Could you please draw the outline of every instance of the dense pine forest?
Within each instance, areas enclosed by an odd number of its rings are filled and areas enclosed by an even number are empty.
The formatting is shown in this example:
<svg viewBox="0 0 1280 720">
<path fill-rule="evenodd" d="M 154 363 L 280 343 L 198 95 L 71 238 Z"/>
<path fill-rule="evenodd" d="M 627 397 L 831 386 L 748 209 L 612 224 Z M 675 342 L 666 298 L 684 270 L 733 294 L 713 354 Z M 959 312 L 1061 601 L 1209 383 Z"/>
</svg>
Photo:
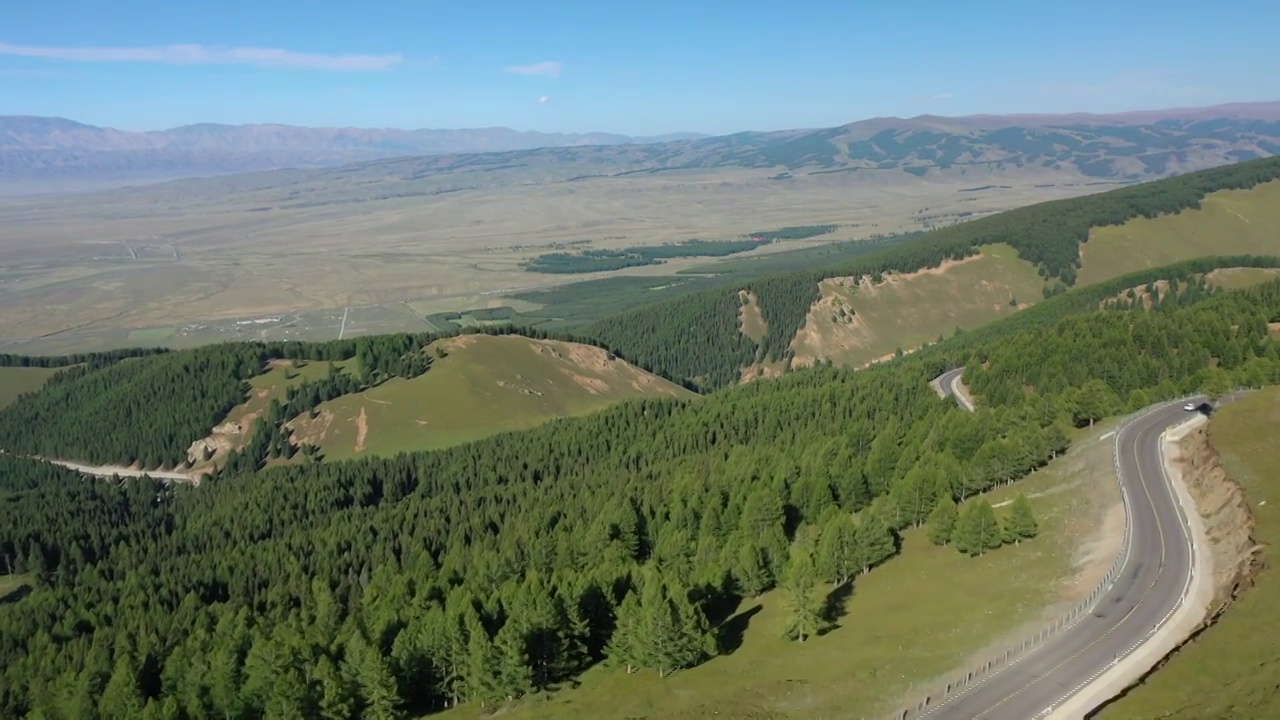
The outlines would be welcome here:
<svg viewBox="0 0 1280 720">
<path fill-rule="evenodd" d="M 741 368 L 765 358 L 781 359 L 790 357 L 789 344 L 801 326 L 810 307 L 819 297 L 818 282 L 829 277 L 866 276 L 877 278 L 888 272 L 911 272 L 971 256 L 982 245 L 1005 242 L 1017 250 L 1019 257 L 1035 265 L 1046 282 L 1047 295 L 1074 285 L 1080 262 L 1079 248 L 1088 238 L 1089 229 L 1198 207 L 1206 194 L 1219 190 L 1248 188 L 1280 178 L 1280 157 L 1250 161 L 1093 195 L 1037 204 L 927 233 L 918 241 L 827 268 L 749 280 L 741 286 L 713 289 L 636 309 L 591 325 L 586 331 L 637 364 L 670 378 L 693 381 L 703 389 L 716 389 L 737 382 Z M 739 289 L 754 291 L 769 329 L 759 345 L 738 333 Z"/>
<path fill-rule="evenodd" d="M 0 715 L 45 718 L 397 718 L 432 712 L 460 702 L 491 704 L 563 686 L 593 664 L 665 676 L 722 652 L 721 626 L 740 600 L 776 587 L 791 596 L 796 640 L 822 631 L 825 582 L 847 584 L 896 555 L 899 530 L 920 524 L 969 555 L 1035 535 L 1034 519 L 1019 512 L 998 535 L 978 493 L 1021 477 L 1067 448 L 1066 428 L 1187 392 L 1280 381 L 1280 350 L 1267 325 L 1280 319 L 1280 281 L 1233 292 L 1212 292 L 1196 275 L 1220 260 L 1210 259 L 1057 296 L 1002 323 L 954 337 L 906 358 L 858 372 L 823 366 L 689 400 L 645 400 L 441 451 L 341 463 L 319 462 L 258 469 L 257 463 L 236 464 L 197 487 L 167 487 L 144 480 L 98 482 L 12 454 L 0 456 L 0 564 L 33 578 L 29 596 L 0 606 Z M 122 360 L 92 371 L 70 368 L 0 415 L 5 443 L 35 442 L 23 426 L 48 422 L 64 445 L 106 456 L 151 446 L 139 435 L 211 420 L 274 357 L 360 358 L 364 383 L 386 374 L 425 370 L 422 338 L 400 337 L 308 346 L 235 345 Z M 981 408 L 970 414 L 932 392 L 928 380 L 962 363 Z M 1129 300 L 1125 288 L 1177 277 L 1150 310 Z M 136 456 L 163 462 L 182 439 Z M 146 399 L 155 420 L 125 415 L 141 408 Z"/>
</svg>

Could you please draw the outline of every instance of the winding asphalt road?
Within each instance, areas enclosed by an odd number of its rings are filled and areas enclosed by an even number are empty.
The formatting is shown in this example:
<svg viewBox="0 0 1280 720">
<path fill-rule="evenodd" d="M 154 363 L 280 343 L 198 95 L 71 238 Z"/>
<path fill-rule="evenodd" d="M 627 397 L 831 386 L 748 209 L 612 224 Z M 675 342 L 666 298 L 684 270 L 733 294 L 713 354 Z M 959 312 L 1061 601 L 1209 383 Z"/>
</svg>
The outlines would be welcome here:
<svg viewBox="0 0 1280 720">
<path fill-rule="evenodd" d="M 1164 431 L 1189 419 L 1183 400 L 1155 406 L 1122 426 L 1114 438 L 1132 542 L 1115 584 L 1098 602 L 1092 613 L 1036 650 L 981 683 L 913 717 L 947 720 L 1026 720 L 1044 716 L 1144 642 L 1172 614 L 1189 584 L 1192 565 L 1191 534 L 1164 469 L 1159 442 Z M 951 371 L 938 379 L 944 392 L 951 394 L 961 371 Z M 957 396 L 957 400 L 971 412 L 973 408 Z"/>
<path fill-rule="evenodd" d="M 975 411 L 974 407 L 964 394 L 957 391 L 956 385 L 962 377 L 964 371 L 963 367 L 946 372 L 938 377 L 935 382 L 937 382 L 944 396 L 954 397 L 959 405 L 964 409 L 970 412 Z"/>
</svg>

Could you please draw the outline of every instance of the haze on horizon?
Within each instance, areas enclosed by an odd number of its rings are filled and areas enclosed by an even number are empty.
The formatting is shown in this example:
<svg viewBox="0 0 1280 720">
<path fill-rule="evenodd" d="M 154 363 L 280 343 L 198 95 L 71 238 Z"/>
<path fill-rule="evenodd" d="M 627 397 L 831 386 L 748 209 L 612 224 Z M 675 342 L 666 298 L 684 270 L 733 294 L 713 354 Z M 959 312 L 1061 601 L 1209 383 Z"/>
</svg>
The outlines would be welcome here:
<svg viewBox="0 0 1280 720">
<path fill-rule="evenodd" d="M 895 4 L 855 7 L 829 0 L 805 4 L 707 2 L 693 9 L 667 0 L 649 4 L 641 11 L 579 0 L 533 7 L 507 0 L 479 6 L 398 2 L 378 10 L 353 12 L 349 2 L 199 3 L 169 14 L 154 0 L 122 7 L 54 0 L 10 7 L 0 38 L 0 115 L 58 116 L 120 130 L 154 130 L 206 122 L 233 124 L 275 123 L 316 127 L 469 128 L 501 126 L 546 132 L 606 132 L 645 135 L 837 126 L 863 117 L 1132 111 L 1275 99 L 1280 93 L 1269 29 L 1280 25 L 1280 5 L 1254 0 L 1230 0 L 1215 10 L 1230 22 L 1206 22 L 1203 5 L 1186 2 L 1113 4 L 1089 0 L 1067 6 L 998 2 L 959 5 L 923 0 L 907 9 Z"/>
</svg>

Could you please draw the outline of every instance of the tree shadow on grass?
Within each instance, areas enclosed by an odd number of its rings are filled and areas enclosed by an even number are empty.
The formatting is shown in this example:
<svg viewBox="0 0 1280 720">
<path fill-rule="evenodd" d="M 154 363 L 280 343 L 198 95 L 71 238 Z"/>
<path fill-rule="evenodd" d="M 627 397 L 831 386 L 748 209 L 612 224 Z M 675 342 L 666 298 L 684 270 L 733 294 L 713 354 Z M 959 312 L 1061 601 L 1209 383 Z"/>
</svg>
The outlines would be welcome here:
<svg viewBox="0 0 1280 720">
<path fill-rule="evenodd" d="M 749 626 L 751 618 L 762 611 L 762 606 L 758 603 L 748 609 L 733 616 L 720 626 L 717 641 L 720 655 L 730 655 L 741 647 L 744 640 L 745 633 Z"/>
<path fill-rule="evenodd" d="M 17 587 L 0 597 L 0 605 L 15 603 L 30 595 L 32 591 L 32 586 L 28 584 L 24 584 Z"/>
<path fill-rule="evenodd" d="M 825 599 L 822 610 L 822 618 L 828 625 L 821 634 L 827 633 L 840 627 L 838 620 L 846 614 L 848 601 L 854 595 L 854 583 L 850 580 L 832 589 Z"/>
</svg>

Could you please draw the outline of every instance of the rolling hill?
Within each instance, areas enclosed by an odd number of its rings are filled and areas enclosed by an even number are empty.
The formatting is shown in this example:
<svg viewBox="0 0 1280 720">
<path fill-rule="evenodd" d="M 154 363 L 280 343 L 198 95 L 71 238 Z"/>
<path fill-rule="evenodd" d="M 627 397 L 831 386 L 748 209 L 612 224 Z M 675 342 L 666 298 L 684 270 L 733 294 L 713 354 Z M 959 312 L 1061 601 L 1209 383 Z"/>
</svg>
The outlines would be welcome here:
<svg viewBox="0 0 1280 720">
<path fill-rule="evenodd" d="M 692 392 L 638 369 L 600 349 L 578 344 L 516 336 L 467 335 L 435 342 L 428 352 L 443 352 L 427 374 L 411 379 L 392 379 L 377 387 L 321 404 L 309 416 L 291 421 L 294 442 L 317 445 L 327 459 L 393 455 L 399 452 L 436 449 L 503 432 L 526 429 L 555 418 L 586 414 L 623 400 L 650 397 L 695 397 Z"/>
<path fill-rule="evenodd" d="M 908 244 L 834 266 L 749 280 L 741 286 L 711 289 L 622 313 L 591 325 L 587 331 L 641 366 L 710 388 L 736 383 L 752 365 L 829 360 L 858 366 L 901 349 L 907 351 L 959 327 L 972 328 L 1072 286 L 1095 284 L 1129 271 L 1210 255 L 1275 254 L 1280 247 L 1274 209 L 1280 170 L 1280 158 L 1268 158 L 1200 172 L 1094 195 L 1038 204 L 938 230 Z M 743 333 L 743 304 L 749 296 L 764 332 L 756 338 Z M 695 338 L 686 331 L 691 325 L 702 329 Z"/>
</svg>

